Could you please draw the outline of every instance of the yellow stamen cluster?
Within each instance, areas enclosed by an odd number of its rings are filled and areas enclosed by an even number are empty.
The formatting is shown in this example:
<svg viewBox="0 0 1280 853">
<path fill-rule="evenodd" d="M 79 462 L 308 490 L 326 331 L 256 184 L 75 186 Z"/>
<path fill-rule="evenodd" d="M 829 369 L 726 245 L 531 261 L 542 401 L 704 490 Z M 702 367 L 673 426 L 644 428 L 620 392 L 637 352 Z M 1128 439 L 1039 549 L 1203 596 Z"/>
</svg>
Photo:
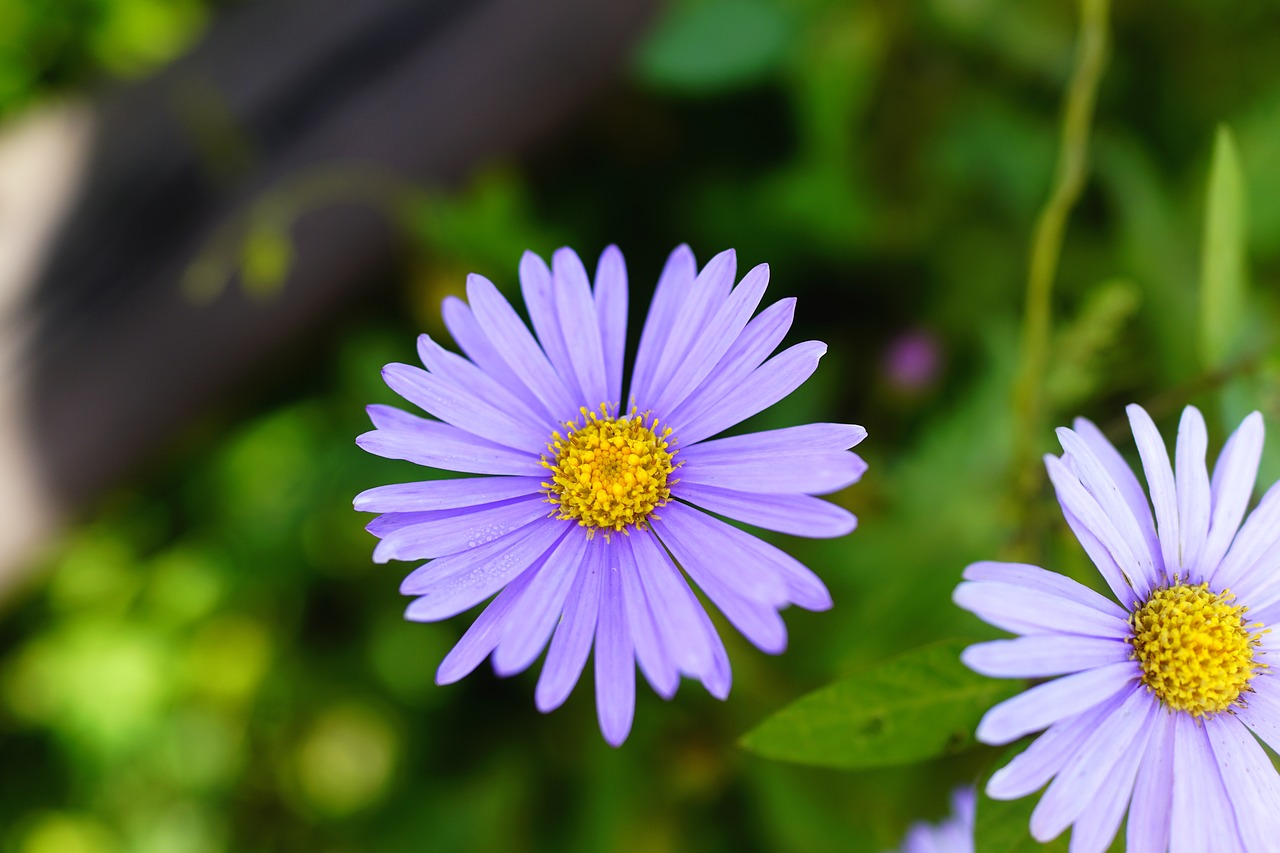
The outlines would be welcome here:
<svg viewBox="0 0 1280 853">
<path fill-rule="evenodd" d="M 543 457 L 542 464 L 551 471 L 550 481 L 541 484 L 548 490 L 548 501 L 558 506 L 558 518 L 575 519 L 591 533 L 596 529 L 623 531 L 632 526 L 641 526 L 651 513 L 670 499 L 669 476 L 677 466 L 673 464 L 674 451 L 669 447 L 670 427 L 659 433 L 657 420 L 640 416 L 633 410 L 630 417 L 610 418 L 607 405 L 601 404 L 600 415 L 582 408 L 583 421 L 566 423 L 567 434 L 554 433 L 548 449 L 554 460 Z"/>
<path fill-rule="evenodd" d="M 1133 628 L 1132 642 L 1135 657 L 1141 665 L 1143 682 L 1167 707 L 1199 717 L 1224 711 L 1234 704 L 1243 704 L 1240 698 L 1257 670 L 1267 665 L 1255 661 L 1255 648 L 1261 643 L 1258 635 L 1250 630 L 1261 628 L 1261 623 L 1247 624 L 1243 618 L 1247 608 L 1231 604 L 1235 597 L 1229 590 L 1211 592 L 1206 584 L 1177 584 L 1155 590 L 1144 604 L 1132 613 L 1129 620 Z"/>
</svg>

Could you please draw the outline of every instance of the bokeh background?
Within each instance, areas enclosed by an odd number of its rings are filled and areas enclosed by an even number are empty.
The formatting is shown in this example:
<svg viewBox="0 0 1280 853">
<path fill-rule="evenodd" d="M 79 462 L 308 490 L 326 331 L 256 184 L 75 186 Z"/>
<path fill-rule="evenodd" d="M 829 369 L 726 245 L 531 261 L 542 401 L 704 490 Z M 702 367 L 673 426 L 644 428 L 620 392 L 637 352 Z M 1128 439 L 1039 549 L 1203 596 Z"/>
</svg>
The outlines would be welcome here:
<svg viewBox="0 0 1280 853">
<path fill-rule="evenodd" d="M 910 821 L 941 816 L 951 787 L 978 777 L 995 756 L 978 748 L 912 767 L 846 772 L 769 762 L 738 747 L 742 734 L 807 691 L 933 640 L 990 635 L 948 599 L 967 561 L 1020 554 L 1085 579 L 1090 574 L 1041 479 L 1029 497 L 1019 491 L 1013 402 L 1030 237 L 1051 185 L 1079 25 L 1078 5 L 1064 0 L 676 0 L 670 3 L 371 3 L 352 9 L 323 0 L 4 0 L 0 15 L 0 174 L 29 178 L 26 198 L 65 197 L 36 262 L 13 274 L 6 315 L 8 412 L 27 477 L 0 523 L 18 540 L 0 580 L 0 850 L 27 853 L 433 850 L 879 850 L 895 845 Z M 544 717 L 533 708 L 534 673 L 498 680 L 486 667 L 456 686 L 435 687 L 433 670 L 470 619 L 427 625 L 402 621 L 401 566 L 376 566 L 352 496 L 374 485 L 420 478 L 413 465 L 373 458 L 355 448 L 367 403 L 397 401 L 379 380 L 382 363 L 412 359 L 418 331 L 446 339 L 438 307 L 475 270 L 514 295 L 519 254 L 573 245 L 589 263 L 615 242 L 629 261 L 634 329 L 668 251 L 686 241 L 701 260 L 735 246 L 741 270 L 769 262 L 772 298 L 800 297 L 792 341 L 821 338 L 831 350 L 808 385 L 745 428 L 834 419 L 866 425 L 867 478 L 832 499 L 860 515 L 857 532 L 829 543 L 771 537 L 823 576 L 837 601 L 831 613 L 786 612 L 791 648 L 766 657 L 719 621 L 734 667 L 734 691 L 724 704 L 688 682 L 670 704 L 641 688 L 631 740 L 614 751 L 598 735 L 589 673 L 563 709 Z M 1050 426 L 1087 414 L 1124 444 L 1123 404 L 1141 401 L 1167 429 L 1188 401 L 1205 407 L 1218 445 L 1243 406 L 1280 425 L 1280 374 L 1270 350 L 1280 249 L 1280 7 L 1262 2 L 1118 3 L 1091 136 L 1092 171 L 1063 243 L 1037 453 L 1054 449 Z M 1235 132 L 1248 204 L 1249 320 L 1239 362 L 1208 366 L 1197 350 L 1204 201 L 1215 131 L 1224 122 Z M 12 141 L 47 126 L 79 151 L 69 177 L 27 172 Z M 0 229 L 17 228 L 31 207 L 0 203 Z M 1263 484 L 1280 475 L 1270 449 Z"/>
</svg>

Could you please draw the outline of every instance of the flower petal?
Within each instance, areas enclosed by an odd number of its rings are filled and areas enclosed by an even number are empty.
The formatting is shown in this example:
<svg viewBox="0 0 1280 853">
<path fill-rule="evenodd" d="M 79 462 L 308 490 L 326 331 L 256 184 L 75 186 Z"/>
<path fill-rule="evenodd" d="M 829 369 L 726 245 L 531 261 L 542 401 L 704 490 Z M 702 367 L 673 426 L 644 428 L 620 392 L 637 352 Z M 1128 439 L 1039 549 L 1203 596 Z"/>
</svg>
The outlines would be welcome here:
<svg viewBox="0 0 1280 853">
<path fill-rule="evenodd" d="M 736 253 L 730 249 L 715 255 L 698 274 L 683 296 L 679 310 L 675 315 L 669 333 L 658 358 L 648 396 L 635 399 L 641 409 L 653 408 L 659 411 L 669 411 L 659 406 L 659 402 L 681 366 L 689 361 L 696 341 L 708 328 L 729 294 L 736 271 Z"/>
<path fill-rule="evenodd" d="M 744 457 L 738 460 L 708 462 L 689 458 L 679 472 L 681 483 L 702 484 L 740 491 L 789 494 L 825 494 L 838 491 L 858 481 L 866 470 L 866 463 L 856 454 L 839 451 L 802 455 L 798 454 L 781 457 Z"/>
<path fill-rule="evenodd" d="M 652 522 L 654 531 L 692 578 L 702 587 L 704 577 L 713 576 L 729 582 L 729 578 L 721 578 L 727 571 L 732 576 L 731 585 L 736 594 L 752 600 L 773 605 L 782 605 L 788 601 L 788 590 L 774 558 L 756 545 L 766 545 L 755 537 L 684 504 L 673 502 L 663 506 L 661 518 L 655 516 Z"/>
<path fill-rule="evenodd" d="M 1251 602 L 1255 600 L 1260 590 L 1270 586 L 1275 575 L 1271 555 L 1280 544 L 1280 481 L 1269 488 L 1258 505 L 1248 516 L 1214 575 L 1215 584 L 1231 589 Z"/>
<path fill-rule="evenodd" d="M 1019 799 L 1040 789 L 1055 775 L 1075 752 L 1083 738 L 1121 705 L 1124 697 L 1119 694 L 1083 711 L 1055 722 L 1023 751 L 1017 755 L 1006 765 L 993 773 L 987 784 L 986 794 L 993 799 L 1004 800 Z"/>
<path fill-rule="evenodd" d="M 1217 767 L 1220 772 L 1227 797 L 1233 808 L 1237 825 L 1246 850 L 1265 850 L 1273 846 L 1280 837 L 1280 777 L 1268 756 L 1242 722 L 1231 714 L 1220 714 L 1204 723 L 1204 730 L 1210 743 Z"/>
<path fill-rule="evenodd" d="M 1140 671 L 1137 663 L 1132 661 L 1097 668 L 1059 678 L 1036 686 L 995 706 L 986 713 L 978 726 L 976 736 L 983 743 L 998 745 L 1009 743 L 1027 734 L 1038 731 L 1063 718 L 1081 712 L 1114 696 L 1137 679 Z"/>
<path fill-rule="evenodd" d="M 545 431 L 549 433 L 555 423 L 547 423 L 540 407 L 531 407 L 520 397 L 469 360 L 445 349 L 428 335 L 420 334 L 417 347 L 420 359 L 431 374 L 452 385 L 458 394 L 475 397 L 521 423 L 528 424 L 545 424 Z"/>
<path fill-rule="evenodd" d="M 602 568 L 602 590 L 596 633 L 595 669 L 598 717 L 604 738 L 612 747 L 620 746 L 629 734 L 634 716 L 635 692 L 635 666 L 632 642 L 624 605 L 620 574 L 617 569 L 605 563 Z"/>
<path fill-rule="evenodd" d="M 642 330 L 632 376 L 630 395 L 632 401 L 650 399 L 658 364 L 686 295 L 697 274 L 695 257 L 689 247 L 683 244 L 674 250 L 668 258 L 657 283 L 654 296 Z"/>
<path fill-rule="evenodd" d="M 755 494 L 681 481 L 672 488 L 673 496 L 720 515 L 765 529 L 802 537 L 827 538 L 843 536 L 855 529 L 857 521 L 852 513 L 828 501 L 802 494 Z"/>
<path fill-rule="evenodd" d="M 691 393 L 712 370 L 739 336 L 760 303 L 768 283 L 769 267 L 762 263 L 747 274 L 710 319 L 705 328 L 699 330 L 687 355 L 678 365 L 673 375 L 659 390 L 653 406 L 656 411 L 671 411 Z"/>
<path fill-rule="evenodd" d="M 393 484 L 369 489 L 356 496 L 353 503 L 356 511 L 388 513 L 414 512 L 471 507 L 545 492 L 541 485 L 542 477 L 478 477 Z"/>
<path fill-rule="evenodd" d="M 1170 841 L 1170 853 L 1197 853 L 1210 850 L 1225 853 L 1242 849 L 1230 804 L 1206 734 L 1201 723 L 1187 714 L 1175 714 L 1175 733 Z"/>
<path fill-rule="evenodd" d="M 1181 573 L 1185 578 L 1190 570 L 1203 577 L 1206 569 L 1201 560 L 1208 534 L 1211 514 L 1209 477 L 1206 466 L 1207 432 L 1203 416 L 1193 405 L 1184 408 L 1179 427 L 1176 454 L 1176 482 L 1179 517 L 1179 548 Z"/>
<path fill-rule="evenodd" d="M 367 407 L 378 429 L 357 436 L 356 444 L 366 451 L 385 458 L 406 460 L 421 465 L 461 472 L 505 475 L 542 476 L 545 471 L 538 457 L 493 443 L 450 425 L 426 419 L 386 406 L 375 405 Z"/>
<path fill-rule="evenodd" d="M 574 373 L 564 377 L 566 385 L 574 385 L 581 389 L 582 398 L 588 408 L 594 408 L 609 400 L 601 331 L 587 273 L 579 257 L 571 248 L 561 248 L 553 255 L 553 274 L 557 291 L 556 306 Z"/>
<path fill-rule="evenodd" d="M 1246 510 L 1252 498 L 1263 447 L 1265 430 L 1261 414 L 1256 411 L 1246 417 L 1224 446 L 1215 465 L 1211 484 L 1212 514 L 1208 536 L 1201 562 L 1205 569 L 1205 579 L 1213 585 L 1218 576 L 1217 572 L 1239 529 Z"/>
<path fill-rule="evenodd" d="M 532 454 L 538 454 L 547 446 L 548 432 L 543 426 L 518 420 L 495 406 L 439 377 L 413 366 L 395 363 L 385 366 L 382 375 L 387 385 L 398 394 L 430 414 L 449 424 L 498 444 Z"/>
<path fill-rule="evenodd" d="M 563 608 L 563 617 L 556 628 L 547 653 L 535 692 L 535 703 L 540 712 L 547 713 L 559 707 L 567 698 L 578 681 L 590 651 L 597 624 L 603 574 L 601 570 L 603 539 L 589 540 L 583 562 L 574 578 Z"/>
<path fill-rule="evenodd" d="M 808 341 L 789 348 L 754 370 L 742 385 L 729 391 L 713 402 L 708 403 L 704 414 L 678 426 L 677 435 L 683 446 L 690 446 L 741 422 L 773 405 L 788 396 L 812 375 L 827 350 L 826 344 L 816 341 Z"/>
<path fill-rule="evenodd" d="M 544 555 L 562 538 L 570 532 L 562 523 L 548 520 L 529 525 L 514 533 L 483 546 L 433 561 L 414 571 L 402 582 L 401 590 L 404 594 L 419 595 L 407 608 L 406 618 L 412 621 L 438 621 L 458 614 L 492 595 Z"/>
<path fill-rule="evenodd" d="M 1102 721 L 1082 739 L 1074 753 L 1055 777 L 1033 811 L 1030 826 L 1032 837 L 1043 843 L 1053 840 L 1078 818 L 1094 794 L 1104 785 L 1108 777 L 1114 775 L 1122 756 L 1127 752 L 1141 749 L 1146 744 L 1135 741 L 1152 716 L 1158 712 L 1158 706 L 1139 684 L 1133 683 L 1128 688 L 1122 705 Z M 1127 790 L 1119 802 L 1127 802 Z"/>
<path fill-rule="evenodd" d="M 983 675 L 1000 678 L 1040 678 L 1062 675 L 1128 660 L 1133 650 L 1131 645 L 1120 639 L 1050 634 L 1026 636 L 1015 639 L 991 641 L 970 646 L 961 653 L 961 660 L 966 666 Z"/>
<path fill-rule="evenodd" d="M 551 270 L 540 256 L 527 250 L 520 259 L 519 274 L 522 297 L 539 344 L 564 385 L 578 401 L 580 406 L 588 403 L 577 394 L 577 385 L 572 362 L 564 331 L 561 324 L 557 303 L 562 294 L 553 279 Z M 602 401 L 597 400 L 591 407 Z"/>
<path fill-rule="evenodd" d="M 1110 614 L 1123 621 L 1127 619 L 1126 612 L 1110 600 L 1093 590 L 1061 574 L 1028 564 L 986 561 L 969 564 L 963 572 L 964 579 L 972 581 L 992 581 L 1020 585 L 1090 606 L 1104 613 Z"/>
<path fill-rule="evenodd" d="M 666 641 L 657 628 L 651 603 L 647 599 L 630 542 L 631 537 L 616 537 L 609 547 L 609 552 L 617 557 L 614 563 L 620 572 L 627 623 L 634 643 L 637 663 L 656 692 L 665 699 L 670 699 L 679 687 L 680 671 L 668 650 Z"/>
<path fill-rule="evenodd" d="M 1118 639 L 1126 636 L 1132 631 L 1125 620 L 1077 601 L 1016 584 L 983 581 L 979 582 L 961 582 L 953 592 L 953 600 L 957 605 L 974 613 L 988 623 L 1014 633 L 1023 634 L 1060 633 Z"/>
<path fill-rule="evenodd" d="M 622 379 L 626 337 L 628 290 L 626 269 L 622 254 L 617 246 L 609 245 L 603 252 L 598 263 L 595 280 L 594 298 L 601 334 L 608 386 L 607 400 L 622 403 Z"/>
<path fill-rule="evenodd" d="M 725 396 L 743 384 L 752 372 L 758 368 L 783 340 L 793 321 L 796 299 L 788 298 L 769 306 L 749 322 L 742 333 L 707 377 L 667 418 L 668 424 L 679 425 L 703 414 Z"/>
<path fill-rule="evenodd" d="M 578 406 L 542 350 L 516 312 L 491 282 L 475 274 L 468 277 L 467 292 L 471 308 L 479 325 L 505 362 L 542 403 L 554 418 L 570 418 L 577 412 Z"/>
<path fill-rule="evenodd" d="M 1050 455 L 1045 457 L 1045 464 L 1062 508 L 1070 523 L 1074 521 L 1104 546 L 1111 559 L 1094 559 L 1095 564 L 1117 598 L 1122 602 L 1132 598 L 1134 585 L 1124 571 L 1124 567 L 1137 568 L 1140 564 L 1129 542 L 1116 527 L 1113 519 L 1062 460 Z M 1083 546 L 1087 539 L 1079 537 Z"/>
<path fill-rule="evenodd" d="M 709 463 L 732 462 L 744 457 L 758 457 L 785 454 L 805 455 L 818 452 L 836 452 L 848 450 L 865 439 L 867 433 L 863 427 L 849 424 L 827 423 L 812 423 L 801 425 L 704 441 L 682 449 L 683 457 Z"/>
<path fill-rule="evenodd" d="M 505 626 L 513 611 L 518 610 L 521 596 L 535 574 L 532 566 L 506 586 L 484 610 L 440 664 L 435 679 L 438 685 L 451 684 L 470 674 L 493 650 L 501 639 Z"/>
<path fill-rule="evenodd" d="M 548 506 L 539 494 L 477 507 L 406 513 L 392 513 L 381 516 L 368 525 L 369 532 L 382 539 L 374 550 L 373 561 L 384 564 L 390 560 L 415 560 L 442 557 L 482 545 L 548 516 Z"/>
<path fill-rule="evenodd" d="M 530 408 L 555 420 L 558 413 L 551 412 L 522 380 L 511 369 L 482 329 L 466 302 L 456 296 L 449 296 L 442 302 L 442 314 L 445 325 L 455 342 L 464 354 L 498 383 L 525 402 Z"/>
<path fill-rule="evenodd" d="M 1269 668 L 1254 676 L 1249 686 L 1255 692 L 1248 697 L 1248 705 L 1234 709 L 1238 717 L 1264 742 L 1273 750 L 1280 749 L 1280 681 Z"/>
<path fill-rule="evenodd" d="M 681 672 L 704 681 L 713 675 L 715 668 L 715 649 L 720 646 L 719 638 L 710 622 L 705 619 L 705 611 L 680 572 L 651 532 L 637 529 L 627 540 L 639 572 L 639 578 L 657 625 L 658 632 Z"/>
<path fill-rule="evenodd" d="M 1075 853 L 1106 853 L 1118 831 L 1135 786 L 1135 778 L 1151 737 L 1151 719 L 1161 714 L 1160 709 L 1153 706 L 1146 725 L 1138 731 L 1129 745 L 1121 751 L 1111 772 L 1102 776 L 1095 790 L 1087 791 L 1081 794 L 1089 800 L 1074 824 L 1069 848 Z"/>
<path fill-rule="evenodd" d="M 1174 738 L 1176 714 L 1160 713 L 1152 720 L 1149 740 L 1140 763 L 1130 804 L 1126 830 L 1126 842 L 1128 853 L 1167 853 L 1170 830 L 1170 811 L 1172 802 Z"/>
<path fill-rule="evenodd" d="M 1115 447 L 1091 421 L 1078 417 L 1073 423 L 1074 432 L 1082 439 L 1105 469 L 1127 504 L 1140 530 L 1142 539 L 1147 545 L 1147 550 L 1151 557 L 1157 580 L 1164 581 L 1163 553 L 1156 531 L 1150 503 L 1143 487 L 1132 469 Z"/>
<path fill-rule="evenodd" d="M 1177 492 L 1173 471 L 1164 442 L 1149 415 L 1139 405 L 1131 404 L 1126 409 L 1142 462 L 1155 515 L 1165 571 L 1170 578 L 1181 569 L 1178 552 L 1180 540 Z"/>
<path fill-rule="evenodd" d="M 586 547 L 586 537 L 578 535 L 567 535 L 546 556 L 520 600 L 518 611 L 506 620 L 503 635 L 494 652 L 493 664 L 496 674 L 505 677 L 522 671 L 532 664 L 545 646 L 562 614 L 566 598 L 575 578 L 583 569 Z"/>
</svg>

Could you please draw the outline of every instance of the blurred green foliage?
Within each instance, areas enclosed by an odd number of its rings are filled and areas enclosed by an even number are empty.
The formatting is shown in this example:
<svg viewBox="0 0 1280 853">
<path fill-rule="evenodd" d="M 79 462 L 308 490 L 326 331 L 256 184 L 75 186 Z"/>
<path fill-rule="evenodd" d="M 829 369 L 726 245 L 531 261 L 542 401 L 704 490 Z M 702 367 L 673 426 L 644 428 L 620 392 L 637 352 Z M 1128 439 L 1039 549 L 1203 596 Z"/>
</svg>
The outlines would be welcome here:
<svg viewBox="0 0 1280 853">
<path fill-rule="evenodd" d="M 982 0 L 891 2 L 686 0 L 672 4 L 615 88 L 569 131 L 525 161 L 494 165 L 456 197 L 410 187 L 394 208 L 409 250 L 395 287 L 328 337 L 271 369 L 270 381 L 219 413 L 103 505 L 56 550 L 38 581 L 8 600 L 0 631 L 0 852 L 265 850 L 879 850 L 895 844 L 910 821 L 942 816 L 951 787 L 980 779 L 1001 757 L 978 748 L 913 765 L 844 772 L 775 763 L 738 749 L 740 736 L 804 693 L 940 639 L 997 634 L 949 602 L 965 563 L 1021 553 L 1090 584 L 1098 581 L 1044 486 L 1031 502 L 1010 501 L 1013 392 L 1029 236 L 1050 184 L 1076 29 L 1075 4 Z M 589 260 L 612 241 L 628 255 L 634 327 L 667 251 L 688 241 L 701 259 L 735 245 L 742 267 L 770 262 L 773 297 L 800 296 L 794 341 L 814 336 L 832 345 L 816 377 L 746 429 L 836 419 L 867 425 L 867 479 L 833 499 L 859 513 L 861 529 L 838 542 L 774 538 L 828 581 L 837 605 L 827 614 L 787 612 L 791 649 L 779 659 L 760 654 L 720 622 L 734 667 L 733 695 L 722 705 L 690 683 L 668 704 L 641 688 L 634 734 L 619 752 L 604 746 L 596 728 L 589 674 L 564 709 L 545 717 L 533 710 L 533 674 L 499 681 L 485 669 L 447 689 L 434 686 L 433 670 L 468 620 L 421 626 L 401 620 L 400 567 L 377 566 L 349 499 L 365 487 L 429 476 L 411 465 L 372 458 L 354 448 L 366 403 L 396 401 L 378 379 L 382 363 L 413 358 L 413 334 L 443 335 L 438 303 L 476 270 L 513 293 L 519 252 L 573 244 Z M 1093 173 L 1065 234 L 1044 392 L 1052 425 L 1090 415 L 1133 457 L 1121 406 L 1140 401 L 1168 428 L 1188 401 L 1205 407 L 1217 442 L 1252 407 L 1280 425 L 1280 360 L 1273 348 L 1280 241 L 1280 8 L 1174 0 L 1156 7 L 1118 3 L 1094 129 Z M 193 36 L 202 6 L 156 0 L 98 0 L 49 5 L 23 1 L 0 6 L 0 18 L 19 39 L 0 39 L 0 112 L 97 72 L 133 73 L 174 53 Z M 235 236 L 248 285 L 268 297 L 289 267 L 288 216 Z M 932 345 L 937 375 L 906 384 L 887 360 L 904 335 Z M 1031 801 L 995 808 L 981 831 L 1014 843 Z M 1210 179 L 1215 130 L 1224 120 L 1237 130 L 1236 154 L 1219 153 Z M 1280 441 L 1271 440 L 1265 479 L 1280 477 Z M 1056 449 L 1047 429 L 1035 449 Z"/>
</svg>

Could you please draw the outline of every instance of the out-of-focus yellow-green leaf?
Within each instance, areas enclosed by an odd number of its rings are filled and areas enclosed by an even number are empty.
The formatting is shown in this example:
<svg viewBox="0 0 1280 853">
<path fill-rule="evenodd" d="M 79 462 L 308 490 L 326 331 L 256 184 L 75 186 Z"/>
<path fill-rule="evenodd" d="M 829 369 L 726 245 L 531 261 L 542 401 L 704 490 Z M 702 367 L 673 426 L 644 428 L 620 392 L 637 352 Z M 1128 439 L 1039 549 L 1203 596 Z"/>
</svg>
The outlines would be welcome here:
<svg viewBox="0 0 1280 853">
<path fill-rule="evenodd" d="M 1222 367 L 1247 348 L 1246 319 L 1247 288 L 1245 262 L 1246 235 L 1245 216 L 1245 195 L 1238 153 L 1230 129 L 1224 126 L 1217 133 L 1210 173 L 1205 224 L 1203 231 L 1199 336 L 1202 364 L 1208 368 Z"/>
</svg>

